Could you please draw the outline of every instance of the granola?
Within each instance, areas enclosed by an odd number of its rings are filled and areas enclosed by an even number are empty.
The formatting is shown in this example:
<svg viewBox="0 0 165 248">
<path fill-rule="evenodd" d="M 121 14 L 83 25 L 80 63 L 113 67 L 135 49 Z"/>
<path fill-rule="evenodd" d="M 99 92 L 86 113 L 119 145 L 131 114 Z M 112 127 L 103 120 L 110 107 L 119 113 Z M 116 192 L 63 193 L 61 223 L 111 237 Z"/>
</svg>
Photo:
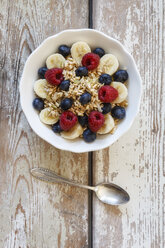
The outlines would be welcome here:
<svg viewBox="0 0 165 248">
<path fill-rule="evenodd" d="M 127 96 L 127 85 L 128 73 L 124 70 L 118 70 L 119 63 L 116 57 L 111 54 L 105 54 L 100 57 L 99 53 L 92 53 L 88 44 L 84 42 L 77 42 L 72 45 L 71 49 L 67 46 L 63 47 L 63 45 L 58 48 L 61 53 L 53 54 L 47 58 L 46 62 L 47 68 L 43 67 L 38 70 L 40 79 L 35 82 L 34 86 L 34 90 L 37 96 L 34 100 L 33 103 L 34 108 L 40 111 L 40 118 L 42 122 L 49 125 L 53 125 L 52 128 L 55 133 L 60 133 L 65 139 L 74 139 L 78 137 L 83 137 L 86 142 L 91 142 L 95 140 L 97 134 L 101 134 L 114 133 L 120 120 L 125 117 L 125 109 L 128 105 Z M 100 47 L 94 50 L 99 51 Z"/>
</svg>

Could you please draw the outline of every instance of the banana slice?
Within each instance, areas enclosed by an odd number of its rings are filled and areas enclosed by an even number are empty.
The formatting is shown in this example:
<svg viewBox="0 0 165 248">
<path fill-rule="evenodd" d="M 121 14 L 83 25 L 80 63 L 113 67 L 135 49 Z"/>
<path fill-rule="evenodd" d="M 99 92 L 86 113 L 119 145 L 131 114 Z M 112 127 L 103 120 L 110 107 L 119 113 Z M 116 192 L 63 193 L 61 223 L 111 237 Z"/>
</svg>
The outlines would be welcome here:
<svg viewBox="0 0 165 248">
<path fill-rule="evenodd" d="M 113 87 L 118 91 L 118 97 L 111 103 L 120 103 L 124 101 L 127 97 L 128 93 L 128 91 L 126 87 L 123 83 L 117 82 L 112 82 L 111 85 Z"/>
<path fill-rule="evenodd" d="M 60 118 L 56 117 L 55 117 L 51 115 L 50 114 L 50 109 L 48 108 L 46 108 L 41 111 L 39 117 L 40 115 L 40 120 L 45 124 L 49 124 L 50 125 L 55 124 L 58 120 Z"/>
<path fill-rule="evenodd" d="M 107 54 L 103 56 L 103 58 L 102 56 L 100 60 L 99 69 L 104 73 L 106 73 L 111 75 L 116 72 L 119 66 L 119 64 L 118 60 L 114 55 L 110 54 Z"/>
<path fill-rule="evenodd" d="M 55 54 L 53 54 L 48 57 L 46 61 L 46 64 L 48 69 L 57 68 L 64 68 L 65 64 L 65 59 L 61 54 L 57 53 Z"/>
<path fill-rule="evenodd" d="M 99 134 L 106 134 L 110 132 L 113 128 L 115 124 L 114 121 L 113 117 L 109 114 L 105 114 L 107 115 L 104 115 L 105 119 L 105 121 L 103 125 L 97 132 Z"/>
<path fill-rule="evenodd" d="M 40 79 L 36 81 L 35 80 L 34 86 L 34 90 L 37 95 L 38 96 L 44 99 L 47 97 L 47 93 L 45 87 L 46 89 L 47 83 L 48 82 L 44 79 Z"/>
<path fill-rule="evenodd" d="M 68 131 L 65 131 L 61 132 L 61 136 L 66 139 L 74 139 L 78 137 L 83 133 L 83 129 L 81 125 L 78 123 Z"/>
<path fill-rule="evenodd" d="M 82 57 L 87 53 L 91 52 L 91 50 L 88 44 L 85 42 L 79 41 L 81 42 L 77 42 L 72 45 L 71 50 L 71 54 L 74 60 L 80 65 L 81 63 Z"/>
</svg>

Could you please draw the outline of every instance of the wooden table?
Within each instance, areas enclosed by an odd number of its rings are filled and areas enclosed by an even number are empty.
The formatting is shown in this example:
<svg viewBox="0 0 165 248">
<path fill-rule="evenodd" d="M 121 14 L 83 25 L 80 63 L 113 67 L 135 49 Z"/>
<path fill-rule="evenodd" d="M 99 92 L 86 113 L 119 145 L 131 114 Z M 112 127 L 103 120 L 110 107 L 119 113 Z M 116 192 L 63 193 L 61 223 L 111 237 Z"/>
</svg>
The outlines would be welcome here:
<svg viewBox="0 0 165 248">
<path fill-rule="evenodd" d="M 135 59 L 143 80 L 143 91 L 140 112 L 131 128 L 122 138 L 109 148 L 90 154 L 76 154 L 56 149 L 39 138 L 31 129 L 20 107 L 18 87 L 25 61 L 30 54 L 45 38 L 62 30 L 70 28 L 88 28 L 88 17 L 89 8 L 87 0 L 30 0 L 26 1 L 18 0 L 1 0 L 0 7 L 0 19 L 1 23 L 0 38 L 0 75 L 1 83 L 0 94 L 1 98 L 0 107 L 0 232 L 0 247 L 5 248 L 64 248 L 83 248 L 87 247 L 102 248 L 165 248 L 165 226 L 165 180 L 164 153 L 165 73 L 165 48 L 164 37 L 165 25 L 164 0 L 149 1 L 131 0 L 113 0 L 109 1 L 99 0 L 93 0 L 93 28 L 100 30 L 122 42 Z M 129 192 L 131 199 L 129 204 L 119 207 L 114 207 L 103 204 L 85 190 L 57 184 L 53 185 L 37 181 L 30 176 L 29 169 L 39 165 L 53 170 L 60 174 L 85 184 L 91 181 L 91 168 L 93 172 L 93 184 L 103 181 L 109 181 L 119 184 Z"/>
</svg>

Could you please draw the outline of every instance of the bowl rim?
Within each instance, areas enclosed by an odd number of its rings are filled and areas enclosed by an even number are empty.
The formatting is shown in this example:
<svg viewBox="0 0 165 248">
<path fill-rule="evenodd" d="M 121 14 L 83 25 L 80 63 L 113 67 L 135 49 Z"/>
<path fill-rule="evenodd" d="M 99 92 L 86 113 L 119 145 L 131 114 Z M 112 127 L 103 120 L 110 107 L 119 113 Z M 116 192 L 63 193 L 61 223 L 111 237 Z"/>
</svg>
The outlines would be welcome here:
<svg viewBox="0 0 165 248">
<path fill-rule="evenodd" d="M 41 138 L 53 146 L 59 149 L 76 153 L 82 153 L 86 152 L 97 151 L 108 147 L 114 143 L 128 131 L 132 125 L 139 111 L 141 99 L 142 91 L 142 80 L 139 72 L 137 66 L 133 57 L 126 49 L 122 44 L 121 42 L 102 32 L 95 29 L 83 28 L 81 29 L 67 29 L 57 33 L 57 34 L 48 37 L 44 40 L 42 42 L 28 57 L 25 63 L 20 81 L 19 85 L 20 99 L 21 106 L 27 120 L 30 126 L 35 133 Z M 85 31 L 99 34 L 103 36 L 112 41 L 120 46 L 124 53 L 128 56 L 131 61 L 135 71 L 136 71 L 137 76 L 139 84 L 139 98 L 137 102 L 136 106 L 134 110 L 134 115 L 127 126 L 115 141 L 112 141 L 107 144 L 103 145 L 102 146 L 101 148 L 97 147 L 94 148 L 90 147 L 86 148 L 88 149 L 83 149 L 79 151 L 75 151 L 72 147 L 73 146 L 68 146 L 68 148 L 63 147 L 60 143 L 57 143 L 56 146 L 49 140 L 48 140 L 44 137 L 43 137 L 42 133 L 39 133 L 34 127 L 30 117 L 27 113 L 24 106 L 22 93 L 23 91 L 23 87 L 24 75 L 26 70 L 26 66 L 35 54 L 47 41 L 57 37 L 64 33 L 70 33 L 75 32 L 73 33 L 80 32 L 85 32 Z"/>
</svg>

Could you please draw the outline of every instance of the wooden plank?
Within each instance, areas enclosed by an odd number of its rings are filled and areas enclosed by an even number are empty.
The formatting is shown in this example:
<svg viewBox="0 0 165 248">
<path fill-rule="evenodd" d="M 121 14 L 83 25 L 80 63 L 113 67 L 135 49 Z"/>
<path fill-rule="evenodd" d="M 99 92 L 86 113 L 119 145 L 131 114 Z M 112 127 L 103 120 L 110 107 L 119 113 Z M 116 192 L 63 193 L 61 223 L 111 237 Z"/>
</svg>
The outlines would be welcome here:
<svg viewBox="0 0 165 248">
<path fill-rule="evenodd" d="M 67 28 L 83 28 L 87 27 L 88 19 L 88 6 L 86 0 L 80 1 L 68 0 L 57 1 L 49 0 L 43 1 L 39 0 L 19 1 L 7 1 L 3 0 L 0 4 L 0 17 L 1 21 L 0 40 L 0 45 L 1 49 L 0 60 L 1 71 L 0 77 L 1 81 L 0 94 L 1 98 L 0 113 L 0 135 L 1 139 L 0 146 L 0 158 L 1 156 L 0 168 L 0 247 L 8 248 L 19 247 L 23 248 L 27 247 L 32 248 L 41 247 L 45 248 L 50 247 L 56 247 L 60 248 L 65 247 L 87 247 L 88 243 L 88 195 L 86 190 L 81 190 L 73 187 L 58 185 L 53 185 L 40 182 L 32 178 L 29 173 L 29 169 L 35 166 L 40 166 L 51 169 L 60 174 L 78 181 L 82 183 L 87 183 L 88 179 L 87 167 L 88 163 L 88 154 L 75 154 L 58 150 L 54 148 L 42 140 L 33 133 L 26 120 L 20 106 L 18 88 L 20 78 L 26 60 L 30 53 L 47 37 Z"/>
<path fill-rule="evenodd" d="M 109 181 L 119 184 L 127 190 L 131 197 L 130 203 L 121 207 L 113 207 L 102 204 L 94 197 L 94 248 L 108 247 L 115 248 L 144 248 L 148 247 L 153 248 L 161 248 L 165 247 L 164 227 L 165 222 L 164 209 L 165 200 L 164 155 L 164 146 L 165 142 L 164 138 L 165 90 L 165 79 L 164 68 L 165 58 L 164 53 L 165 49 L 165 45 L 164 41 L 165 35 L 164 1 L 160 0 L 152 1 L 128 0 L 130 1 L 118 0 L 107 1 L 97 0 L 94 3 L 94 27 L 99 30 L 121 41 L 135 58 L 143 80 L 143 94 L 139 114 L 130 130 L 114 144 L 110 148 L 94 153 L 94 182 Z"/>
</svg>

